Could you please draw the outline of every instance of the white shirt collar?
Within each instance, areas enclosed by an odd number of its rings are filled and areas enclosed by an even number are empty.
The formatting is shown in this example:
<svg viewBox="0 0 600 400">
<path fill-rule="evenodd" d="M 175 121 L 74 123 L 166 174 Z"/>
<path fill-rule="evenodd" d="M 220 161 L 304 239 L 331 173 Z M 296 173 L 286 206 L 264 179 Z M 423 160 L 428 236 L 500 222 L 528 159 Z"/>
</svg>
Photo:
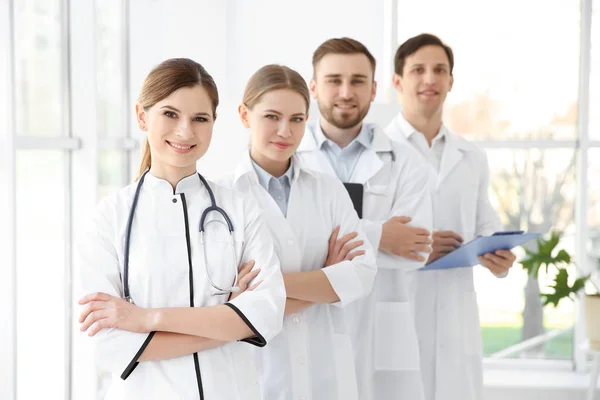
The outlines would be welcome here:
<svg viewBox="0 0 600 400">
<path fill-rule="evenodd" d="M 415 128 L 406 120 L 401 112 L 399 112 L 397 118 L 397 123 L 401 131 L 409 141 L 414 134 L 418 134 L 423 135 L 422 133 Z M 439 141 L 445 141 L 447 130 L 444 124 L 442 124 L 438 133 L 432 142 L 432 145 Z"/>
<path fill-rule="evenodd" d="M 352 140 L 351 144 L 356 141 L 366 148 L 370 148 L 373 140 L 373 130 L 369 124 L 363 123 L 359 132 L 357 136 Z M 319 149 L 322 149 L 323 143 L 334 143 L 327 137 L 322 130 L 320 120 L 315 126 L 313 130 L 314 138 L 316 142 Z"/>
</svg>

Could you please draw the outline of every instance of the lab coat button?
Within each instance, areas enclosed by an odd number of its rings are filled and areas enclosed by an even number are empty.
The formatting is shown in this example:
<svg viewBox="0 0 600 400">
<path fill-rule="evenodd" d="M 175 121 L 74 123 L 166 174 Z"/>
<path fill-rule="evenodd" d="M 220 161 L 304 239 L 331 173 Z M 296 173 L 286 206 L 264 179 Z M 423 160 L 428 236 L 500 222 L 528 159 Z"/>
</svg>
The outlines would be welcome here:
<svg viewBox="0 0 600 400">
<path fill-rule="evenodd" d="M 177 199 L 175 198 L 173 198 L 172 201 L 173 203 L 177 203 Z"/>
<path fill-rule="evenodd" d="M 294 241 L 290 239 L 290 241 L 289 239 L 287 243 L 289 246 L 293 246 L 294 245 Z"/>
<path fill-rule="evenodd" d="M 300 322 L 300 318 L 296 316 L 294 317 L 293 318 L 293 322 L 297 324 L 298 323 Z"/>
</svg>

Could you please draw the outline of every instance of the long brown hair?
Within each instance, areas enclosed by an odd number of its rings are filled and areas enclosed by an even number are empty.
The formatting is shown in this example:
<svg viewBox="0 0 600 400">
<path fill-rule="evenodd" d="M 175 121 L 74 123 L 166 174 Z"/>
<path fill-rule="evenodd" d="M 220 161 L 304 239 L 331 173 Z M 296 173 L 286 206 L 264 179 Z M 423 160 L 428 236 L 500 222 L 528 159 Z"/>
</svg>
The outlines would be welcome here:
<svg viewBox="0 0 600 400">
<path fill-rule="evenodd" d="M 310 94 L 306 82 L 298 72 L 288 67 L 280 65 L 271 64 L 262 67 L 256 72 L 252 76 L 249 80 L 246 86 L 243 97 L 243 104 L 251 110 L 265 93 L 270 92 L 274 90 L 287 89 L 291 90 L 301 95 L 305 101 L 307 112 L 310 104 Z"/>
<path fill-rule="evenodd" d="M 178 89 L 185 87 L 191 87 L 199 85 L 205 88 L 212 103 L 213 119 L 216 119 L 216 110 L 219 103 L 219 99 L 217 87 L 211 75 L 206 71 L 202 65 L 190 59 L 184 58 L 172 58 L 164 61 L 154 68 L 145 79 L 138 97 L 138 104 L 146 111 L 159 102 L 169 96 Z M 151 156 L 149 143 L 146 138 L 142 147 L 142 157 L 136 181 L 140 178 L 144 171 L 151 167 Z"/>
</svg>

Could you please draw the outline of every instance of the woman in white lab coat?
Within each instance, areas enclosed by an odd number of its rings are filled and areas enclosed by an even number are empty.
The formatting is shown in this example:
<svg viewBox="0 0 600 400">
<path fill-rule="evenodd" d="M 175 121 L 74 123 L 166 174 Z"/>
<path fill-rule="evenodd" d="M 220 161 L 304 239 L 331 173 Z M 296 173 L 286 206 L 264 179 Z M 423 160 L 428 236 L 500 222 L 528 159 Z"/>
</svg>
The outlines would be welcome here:
<svg viewBox="0 0 600 400">
<path fill-rule="evenodd" d="M 223 183 L 256 198 L 265 211 L 280 260 L 287 292 L 286 315 L 282 332 L 264 348 L 255 352 L 259 363 L 261 386 L 265 400 L 309 399 L 316 400 L 342 400 L 358 399 L 353 353 L 343 307 L 352 302 L 369 294 L 376 272 L 374 252 L 360 226 L 360 221 L 345 188 L 337 179 L 300 167 L 293 155 L 303 136 L 309 107 L 309 93 L 304 79 L 296 72 L 286 67 L 270 64 L 257 71 L 249 80 L 239 112 L 243 125 L 251 131 L 251 145 L 235 172 L 223 179 Z"/>
<path fill-rule="evenodd" d="M 136 107 L 138 125 L 147 135 L 139 180 L 100 202 L 79 248 L 79 267 L 84 295 L 79 302 L 83 307 L 80 317 L 81 329 L 94 338 L 96 361 L 99 367 L 114 375 L 107 399 L 261 399 L 257 371 L 251 352 L 252 345 L 265 346 L 281 329 L 285 303 L 285 291 L 279 264 L 267 225 L 257 204 L 250 198 L 206 181 L 196 170 L 196 161 L 205 154 L 210 142 L 218 103 L 217 89 L 213 80 L 200 64 L 188 59 L 169 59 L 153 69 L 144 82 Z M 213 210 L 202 216 L 211 205 L 220 207 L 225 213 Z M 237 277 L 236 272 L 242 263 L 246 263 Z M 232 233 L 224 216 L 229 216 Z"/>
</svg>

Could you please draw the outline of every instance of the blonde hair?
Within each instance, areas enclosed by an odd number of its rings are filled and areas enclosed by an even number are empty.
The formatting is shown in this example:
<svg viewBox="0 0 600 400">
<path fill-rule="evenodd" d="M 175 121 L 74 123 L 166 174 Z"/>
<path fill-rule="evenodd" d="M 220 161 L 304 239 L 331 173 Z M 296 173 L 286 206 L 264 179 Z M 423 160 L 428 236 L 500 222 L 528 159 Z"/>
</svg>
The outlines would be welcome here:
<svg viewBox="0 0 600 400">
<path fill-rule="evenodd" d="M 298 72 L 288 67 L 280 65 L 271 64 L 262 67 L 251 76 L 245 88 L 243 99 L 243 104 L 251 110 L 265 93 L 282 89 L 289 89 L 301 95 L 305 102 L 307 112 L 310 104 L 310 94 L 306 82 Z"/>
<path fill-rule="evenodd" d="M 172 58 L 164 61 L 154 68 L 145 79 L 138 97 L 138 102 L 143 108 L 146 111 L 160 101 L 171 95 L 175 91 L 183 87 L 191 87 L 199 85 L 205 88 L 212 103 L 213 119 L 216 119 L 216 110 L 219 103 L 219 99 L 217 87 L 211 75 L 206 71 L 202 65 L 190 59 L 184 58 Z M 142 146 L 142 156 L 136 180 L 138 180 L 144 172 L 151 167 L 151 155 L 148 139 L 146 139 Z"/>
</svg>

